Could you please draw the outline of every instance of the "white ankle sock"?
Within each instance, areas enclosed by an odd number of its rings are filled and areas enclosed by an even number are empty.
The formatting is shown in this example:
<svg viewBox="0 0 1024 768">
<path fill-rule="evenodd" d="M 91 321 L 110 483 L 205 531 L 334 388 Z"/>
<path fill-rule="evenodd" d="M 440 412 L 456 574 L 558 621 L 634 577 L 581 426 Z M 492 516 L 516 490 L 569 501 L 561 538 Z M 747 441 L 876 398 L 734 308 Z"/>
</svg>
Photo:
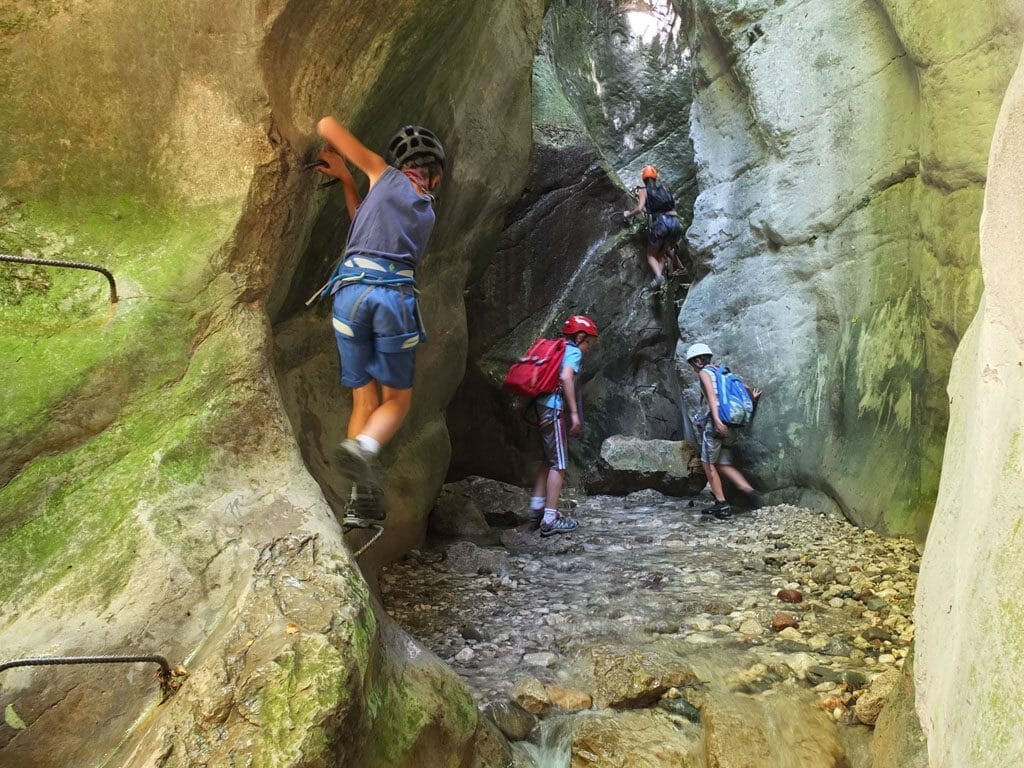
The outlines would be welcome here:
<svg viewBox="0 0 1024 768">
<path fill-rule="evenodd" d="M 372 455 L 376 456 L 381 451 L 381 444 L 376 439 L 364 434 L 359 434 L 354 439 L 361 447 Z"/>
<path fill-rule="evenodd" d="M 545 508 L 542 522 L 546 524 L 550 524 L 554 522 L 557 518 L 557 509 Z"/>
<path fill-rule="evenodd" d="M 534 511 L 539 511 L 543 510 L 545 505 L 546 497 L 542 496 L 532 496 L 530 504 L 530 509 Z"/>
</svg>

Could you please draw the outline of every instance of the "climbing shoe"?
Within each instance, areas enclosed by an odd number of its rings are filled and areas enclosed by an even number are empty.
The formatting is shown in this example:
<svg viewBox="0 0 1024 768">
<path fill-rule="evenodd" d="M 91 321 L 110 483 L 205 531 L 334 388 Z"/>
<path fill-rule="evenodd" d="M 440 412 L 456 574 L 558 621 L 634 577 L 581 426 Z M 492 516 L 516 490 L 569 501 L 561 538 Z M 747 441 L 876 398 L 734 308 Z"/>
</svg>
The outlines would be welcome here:
<svg viewBox="0 0 1024 768">
<path fill-rule="evenodd" d="M 382 524 L 386 517 L 386 512 L 382 505 L 382 500 L 379 496 L 357 487 L 355 493 L 346 506 L 343 525 L 347 527 L 365 527 Z"/>
<path fill-rule="evenodd" d="M 572 519 L 558 517 L 551 523 L 541 523 L 539 530 L 542 537 L 547 537 L 559 534 L 572 532 L 579 527 L 579 523 Z"/>
</svg>

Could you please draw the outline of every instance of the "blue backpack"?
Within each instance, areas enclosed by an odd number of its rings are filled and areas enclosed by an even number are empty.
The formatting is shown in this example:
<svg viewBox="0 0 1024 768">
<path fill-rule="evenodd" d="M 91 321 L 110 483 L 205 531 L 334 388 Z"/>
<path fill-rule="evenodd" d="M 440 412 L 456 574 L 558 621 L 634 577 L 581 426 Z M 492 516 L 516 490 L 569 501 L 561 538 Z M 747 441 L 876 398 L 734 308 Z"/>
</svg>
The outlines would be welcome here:
<svg viewBox="0 0 1024 768">
<path fill-rule="evenodd" d="M 728 367 L 722 366 L 713 366 L 713 371 L 718 401 L 718 414 L 721 421 L 730 426 L 748 426 L 752 420 L 754 412 L 754 403 L 746 386 L 738 376 L 732 373 Z"/>
</svg>

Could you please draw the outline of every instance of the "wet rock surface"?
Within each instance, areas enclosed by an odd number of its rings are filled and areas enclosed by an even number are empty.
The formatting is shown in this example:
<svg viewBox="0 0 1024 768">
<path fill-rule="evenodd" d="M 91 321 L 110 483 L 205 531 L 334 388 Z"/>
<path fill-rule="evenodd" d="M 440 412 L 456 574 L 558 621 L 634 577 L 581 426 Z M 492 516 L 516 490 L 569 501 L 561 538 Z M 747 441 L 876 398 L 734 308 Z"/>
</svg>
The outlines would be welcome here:
<svg viewBox="0 0 1024 768">
<path fill-rule="evenodd" d="M 543 539 L 528 524 L 501 532 L 502 547 L 480 548 L 492 553 L 489 572 L 466 572 L 462 543 L 416 551 L 381 574 L 382 600 L 392 616 L 455 669 L 481 703 L 515 701 L 543 717 L 560 711 L 551 690 L 564 687 L 592 697 L 593 706 L 628 709 L 675 704 L 698 719 L 710 704 L 749 694 L 806 697 L 832 722 L 857 725 L 857 701 L 879 674 L 901 668 L 914 632 L 911 616 L 918 555 L 911 540 L 883 538 L 841 520 L 784 504 L 742 513 L 722 522 L 700 512 L 708 498 L 671 498 L 646 490 L 624 498 L 600 496 L 583 499 L 573 514 L 582 525 L 575 533 Z"/>
</svg>

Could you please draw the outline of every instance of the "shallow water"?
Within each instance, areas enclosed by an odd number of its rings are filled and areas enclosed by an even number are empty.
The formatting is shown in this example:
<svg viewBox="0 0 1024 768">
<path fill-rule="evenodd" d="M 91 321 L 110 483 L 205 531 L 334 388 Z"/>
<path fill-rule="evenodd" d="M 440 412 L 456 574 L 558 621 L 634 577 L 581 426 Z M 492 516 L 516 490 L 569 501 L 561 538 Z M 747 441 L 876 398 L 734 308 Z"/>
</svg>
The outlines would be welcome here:
<svg viewBox="0 0 1024 768">
<path fill-rule="evenodd" d="M 821 700 L 843 696 L 884 669 L 901 664 L 914 631 L 910 623 L 917 553 L 911 541 L 882 538 L 838 520 L 788 506 L 771 507 L 720 521 L 700 514 L 702 500 L 672 499 L 648 492 L 628 498 L 596 497 L 582 501 L 575 514 L 582 527 L 575 533 L 544 539 L 527 527 L 503 532 L 503 547 L 437 546 L 413 554 L 382 573 L 382 599 L 390 614 L 461 674 L 480 704 L 509 697 L 517 680 L 526 676 L 586 691 L 593 683 L 588 651 L 596 647 L 620 647 L 662 653 L 692 667 L 708 691 L 754 694 L 795 685 Z M 783 634 L 771 631 L 771 619 L 780 611 L 798 617 L 800 628 Z M 801 590 L 804 602 L 785 604 L 774 595 L 782 586 Z M 864 740 L 859 728 L 848 728 L 852 748 Z M 841 706 L 833 716 L 846 723 L 853 715 Z M 810 579 L 815 566 L 823 584 Z M 554 756 L 546 764 L 563 764 Z"/>
</svg>

